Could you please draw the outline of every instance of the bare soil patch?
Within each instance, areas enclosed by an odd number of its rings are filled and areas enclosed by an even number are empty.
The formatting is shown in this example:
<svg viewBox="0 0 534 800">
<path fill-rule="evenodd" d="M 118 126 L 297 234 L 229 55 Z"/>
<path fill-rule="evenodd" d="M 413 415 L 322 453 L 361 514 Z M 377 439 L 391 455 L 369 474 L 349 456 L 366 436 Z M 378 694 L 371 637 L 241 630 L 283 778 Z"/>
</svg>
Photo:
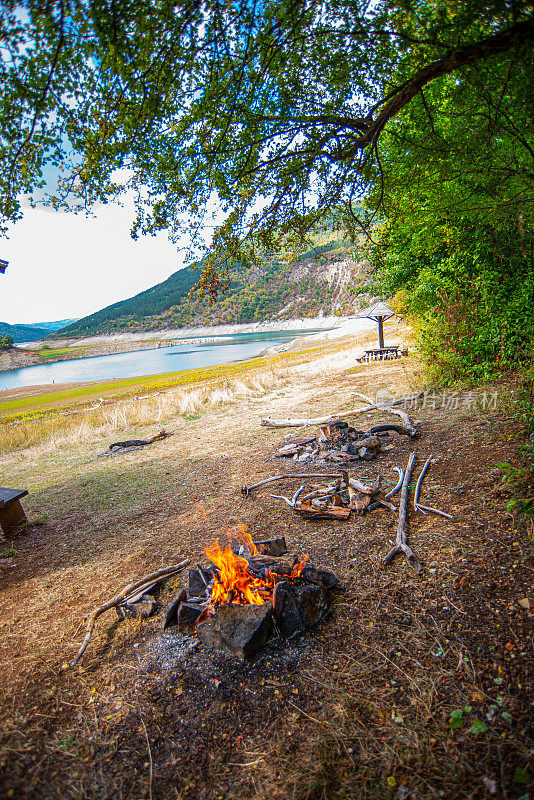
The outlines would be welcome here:
<svg viewBox="0 0 534 800">
<path fill-rule="evenodd" d="M 0 624 L 2 631 L 2 792 L 16 798 L 196 798 L 200 800 L 296 798 L 528 798 L 533 788 L 533 678 L 532 615 L 517 602 L 533 594 L 534 556 L 530 531 L 505 511 L 507 496 L 497 463 L 514 460 L 520 442 L 514 421 L 505 410 L 422 408 L 412 414 L 421 421 L 419 440 L 391 437 L 393 449 L 350 470 L 358 478 L 397 481 L 392 465 L 405 466 L 410 452 L 417 451 L 419 467 L 431 453 L 438 458 L 424 484 L 424 500 L 454 514 L 454 522 L 410 511 L 410 544 L 424 564 L 418 577 L 400 557 L 385 567 L 381 562 L 395 537 L 396 516 L 384 509 L 341 523 L 303 520 L 271 497 L 269 487 L 247 499 L 238 488 L 284 470 L 270 458 L 286 432 L 259 428 L 259 416 L 318 415 L 355 406 L 353 391 L 409 393 L 419 384 L 411 360 L 354 367 L 350 350 L 334 364 L 318 361 L 296 371 L 287 386 L 176 423 L 175 435 L 141 451 L 98 460 L 105 443 L 98 441 L 50 456 L 10 457 L 5 465 L 16 483 L 38 473 L 27 506 L 31 516 L 44 521 L 14 542 L 13 567 L 1 571 Z M 332 619 L 297 641 L 273 643 L 260 657 L 244 664 L 200 648 L 174 633 L 161 637 L 161 615 L 145 622 L 115 620 L 112 611 L 102 617 L 80 667 L 65 670 L 82 640 L 82 617 L 134 577 L 187 557 L 200 562 L 205 545 L 231 527 L 246 523 L 256 539 L 284 535 L 291 547 L 310 552 L 311 560 L 334 570 L 347 585 L 334 604 Z M 173 578 L 158 599 L 163 608 L 181 581 Z M 365 427 L 388 419 L 383 413 L 358 419 Z"/>
</svg>

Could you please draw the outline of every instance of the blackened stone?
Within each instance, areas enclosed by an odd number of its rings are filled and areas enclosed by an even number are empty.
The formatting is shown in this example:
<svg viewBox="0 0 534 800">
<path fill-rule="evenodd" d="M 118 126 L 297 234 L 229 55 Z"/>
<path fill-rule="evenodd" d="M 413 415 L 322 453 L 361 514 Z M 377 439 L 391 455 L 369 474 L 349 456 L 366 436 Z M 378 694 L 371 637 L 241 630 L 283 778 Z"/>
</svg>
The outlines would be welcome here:
<svg viewBox="0 0 534 800">
<path fill-rule="evenodd" d="M 276 623 L 283 637 L 287 638 L 291 638 L 301 633 L 305 630 L 305 624 L 299 611 L 296 597 L 293 591 L 293 587 L 287 581 L 283 581 L 276 584 L 273 595 L 273 599 L 274 615 Z"/>
<path fill-rule="evenodd" d="M 165 614 L 163 626 L 163 631 L 168 628 L 177 624 L 177 610 L 180 604 L 187 599 L 187 593 L 185 589 L 181 589 L 171 602 Z"/>
<path fill-rule="evenodd" d="M 320 585 L 307 584 L 293 587 L 293 591 L 295 595 L 298 609 L 301 617 L 305 625 L 309 628 L 314 626 L 324 617 L 328 610 L 327 591 Z"/>
<path fill-rule="evenodd" d="M 132 603 L 126 602 L 116 607 L 117 614 L 121 618 L 135 618 L 146 619 L 153 615 L 157 608 L 157 604 L 154 598 L 144 593 L 137 602 Z"/>
<path fill-rule="evenodd" d="M 221 650 L 232 656 L 236 656 L 242 660 L 250 658 L 262 649 L 268 639 L 271 632 L 272 625 L 273 605 L 269 602 L 262 605 L 222 605 L 218 607 L 215 616 L 199 624 L 196 631 L 198 639 L 208 647 Z"/>
<path fill-rule="evenodd" d="M 268 556 L 276 556 L 285 555 L 288 551 L 286 541 L 284 537 L 274 539 L 254 542 L 257 549 L 260 554 Z"/>
<path fill-rule="evenodd" d="M 191 634 L 195 633 L 195 628 L 201 616 L 204 612 L 204 606 L 186 602 L 182 602 L 178 607 L 177 612 L 177 626 L 179 631 L 184 633 Z"/>
<path fill-rule="evenodd" d="M 338 577 L 332 572 L 328 570 L 316 567 L 310 564 L 307 564 L 302 571 L 301 576 L 304 580 L 308 580 L 314 583 L 320 583 L 327 589 L 342 589 L 344 588 Z"/>
<path fill-rule="evenodd" d="M 211 569 L 206 569 L 198 568 L 189 570 L 188 591 L 190 597 L 202 597 L 206 595 L 206 584 L 209 584 L 213 577 L 213 573 Z"/>
</svg>

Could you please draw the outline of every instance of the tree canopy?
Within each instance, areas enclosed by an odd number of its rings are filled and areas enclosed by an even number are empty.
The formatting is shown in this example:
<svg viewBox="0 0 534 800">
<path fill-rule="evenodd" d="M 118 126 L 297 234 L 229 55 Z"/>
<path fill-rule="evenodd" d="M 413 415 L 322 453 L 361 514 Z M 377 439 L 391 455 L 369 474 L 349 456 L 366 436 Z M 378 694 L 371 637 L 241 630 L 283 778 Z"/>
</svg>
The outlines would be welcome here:
<svg viewBox="0 0 534 800">
<path fill-rule="evenodd" d="M 229 258 L 253 258 L 258 249 L 272 249 L 277 236 L 302 236 L 324 216 L 333 212 L 350 232 L 363 223 L 353 206 L 371 186 L 376 188 L 370 208 L 373 213 L 386 213 L 387 182 L 392 176 L 416 193 L 422 163 L 429 165 L 424 178 L 446 187 L 444 202 L 465 204 L 477 194 L 481 213 L 494 213 L 495 185 L 500 208 L 502 186 L 510 187 L 505 202 L 531 210 L 533 170 L 531 92 L 534 13 L 527 2 L 387 2 L 288 0 L 245 0 L 154 4 L 146 0 L 7 0 L 1 10 L 0 215 L 4 222 L 21 215 L 21 197 L 47 191 L 50 204 L 84 209 L 132 189 L 138 206 L 134 234 L 164 229 L 177 236 L 185 223 L 197 241 L 206 222 L 206 211 L 215 206 L 226 214 L 226 221 L 216 229 L 205 271 L 206 284 L 215 290 Z M 51 191 L 44 180 L 50 165 L 59 171 L 58 186 Z"/>
</svg>

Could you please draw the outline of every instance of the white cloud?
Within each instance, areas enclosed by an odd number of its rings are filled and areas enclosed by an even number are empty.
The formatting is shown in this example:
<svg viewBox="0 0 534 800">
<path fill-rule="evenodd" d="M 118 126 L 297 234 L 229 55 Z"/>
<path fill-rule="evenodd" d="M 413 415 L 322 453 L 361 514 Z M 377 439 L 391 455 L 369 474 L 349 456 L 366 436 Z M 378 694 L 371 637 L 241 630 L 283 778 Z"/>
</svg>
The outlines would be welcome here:
<svg viewBox="0 0 534 800">
<path fill-rule="evenodd" d="M 184 265 L 184 255 L 162 234 L 155 237 L 140 237 L 136 242 L 130 238 L 130 229 L 134 214 L 132 206 L 111 204 L 97 208 L 95 218 L 63 213 L 55 213 L 42 209 L 26 209 L 24 218 L 11 229 L 9 238 L 0 238 L 0 258 L 10 261 L 6 274 L 0 276 L 0 320 L 10 323 L 28 323 L 84 316 L 144 290 L 165 279 Z"/>
</svg>

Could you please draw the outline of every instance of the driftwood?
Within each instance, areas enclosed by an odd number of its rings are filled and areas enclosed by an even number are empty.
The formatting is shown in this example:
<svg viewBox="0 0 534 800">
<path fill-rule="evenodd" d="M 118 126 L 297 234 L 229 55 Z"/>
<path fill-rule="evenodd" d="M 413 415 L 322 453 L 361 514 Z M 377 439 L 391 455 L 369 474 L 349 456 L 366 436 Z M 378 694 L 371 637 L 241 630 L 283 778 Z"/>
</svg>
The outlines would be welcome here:
<svg viewBox="0 0 534 800">
<path fill-rule="evenodd" d="M 344 471 L 343 476 L 346 484 L 356 490 L 360 492 L 371 496 L 375 494 L 379 491 L 381 479 L 380 475 L 371 486 L 367 486 L 358 479 L 348 476 L 348 473 Z"/>
<path fill-rule="evenodd" d="M 136 447 L 143 447 L 151 444 L 157 441 L 172 435 L 173 434 L 162 429 L 159 433 L 149 439 L 130 440 L 118 442 L 109 445 L 109 450 Z"/>
<path fill-rule="evenodd" d="M 93 610 L 87 619 L 86 632 L 85 636 L 76 657 L 71 664 L 71 667 L 76 666 L 88 646 L 96 620 L 104 612 L 118 605 L 135 591 L 150 584 L 156 579 L 173 576 L 191 563 L 187 560 L 170 567 L 163 568 L 129 584 L 125 587 L 110 600 Z"/>
<path fill-rule="evenodd" d="M 354 489 L 349 484 L 348 488 L 348 492 L 350 500 L 349 504 L 349 508 L 357 514 L 362 514 L 369 508 L 371 500 L 371 494 L 362 494 Z"/>
<path fill-rule="evenodd" d="M 369 505 L 367 510 L 370 511 L 374 510 L 380 507 L 383 507 L 394 512 L 397 512 L 397 507 L 393 504 L 388 502 L 384 499 L 379 498 Z"/>
<path fill-rule="evenodd" d="M 355 416 L 375 410 L 380 410 L 391 411 L 394 406 L 407 402 L 412 402 L 424 394 L 424 392 L 420 392 L 412 396 L 400 398 L 396 400 L 385 403 L 371 404 L 362 408 L 349 410 L 330 415 L 325 417 L 311 418 L 300 418 L 275 420 L 270 418 L 261 419 L 260 425 L 274 428 L 295 427 L 300 427 L 318 425 L 326 425 L 338 422 L 344 417 Z M 408 421 L 406 427 L 408 431 L 411 429 L 415 431 L 414 427 L 406 414 Z M 402 417 L 404 422 L 405 411 L 398 415 Z M 370 398 L 364 398 L 368 401 Z M 391 413 L 397 413 L 396 410 Z"/>
<path fill-rule="evenodd" d="M 404 476 L 404 472 L 401 468 L 397 467 L 393 467 L 393 470 L 399 474 L 399 480 L 395 487 L 389 492 L 385 496 L 386 500 L 395 495 L 401 488 L 403 484 Z"/>
<path fill-rule="evenodd" d="M 248 497 L 251 491 L 267 484 L 283 480 L 314 478 L 341 479 L 342 477 L 340 473 L 331 474 L 317 473 L 308 473 L 300 474 L 287 473 L 272 477 L 256 483 L 249 486 L 245 485 L 241 485 L 241 493 Z"/>
<path fill-rule="evenodd" d="M 422 469 L 416 484 L 413 503 L 415 511 L 420 511 L 425 514 L 428 513 L 432 513 L 451 520 L 454 519 L 452 515 L 437 509 L 423 505 L 419 502 L 419 498 L 423 480 L 430 465 L 433 456 L 429 456 Z"/>
<path fill-rule="evenodd" d="M 412 550 L 407 544 L 407 527 L 408 505 L 409 483 L 416 459 L 416 455 L 412 453 L 409 458 L 404 477 L 401 493 L 401 497 L 399 509 L 399 520 L 395 545 L 383 559 L 384 564 L 388 563 L 397 553 L 404 553 L 408 561 L 414 568 L 417 573 L 422 569 L 421 563 Z"/>
<path fill-rule="evenodd" d="M 390 413 L 400 416 L 404 423 L 404 433 L 412 438 L 418 435 L 417 427 L 413 425 L 407 413 L 401 409 L 397 409 L 389 406 L 383 410 L 386 410 Z"/>
<path fill-rule="evenodd" d="M 303 517 L 309 519 L 315 519 L 319 518 L 330 519 L 347 520 L 351 514 L 351 509 L 340 506 L 330 506 L 325 508 L 315 507 L 309 502 L 303 501 L 293 507 L 294 512 Z"/>
</svg>

